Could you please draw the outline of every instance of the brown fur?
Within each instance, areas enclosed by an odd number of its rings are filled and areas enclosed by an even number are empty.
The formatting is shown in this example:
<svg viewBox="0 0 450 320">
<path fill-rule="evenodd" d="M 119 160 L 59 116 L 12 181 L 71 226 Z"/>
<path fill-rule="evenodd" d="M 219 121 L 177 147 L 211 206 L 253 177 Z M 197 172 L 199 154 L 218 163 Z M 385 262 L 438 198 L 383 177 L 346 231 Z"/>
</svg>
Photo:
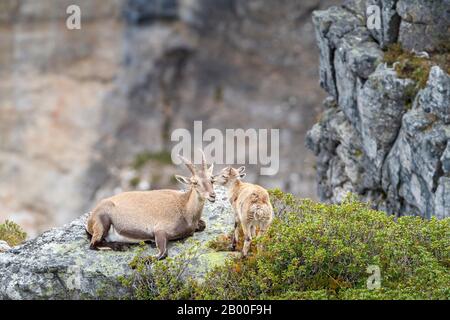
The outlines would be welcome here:
<svg viewBox="0 0 450 320">
<path fill-rule="evenodd" d="M 235 214 L 235 229 L 232 244 L 233 251 L 239 238 L 239 231 L 238 226 L 241 226 L 244 236 L 243 256 L 247 256 L 251 244 L 252 238 L 266 231 L 272 222 L 273 216 L 273 208 L 270 202 L 269 195 L 266 189 L 258 185 L 243 182 L 239 180 L 245 176 L 244 172 L 245 166 L 238 169 L 230 168 L 223 169 L 221 173 L 213 178 L 215 182 L 228 188 L 230 202 Z"/>
<path fill-rule="evenodd" d="M 180 176 L 176 178 L 189 185 L 188 191 L 166 190 L 139 191 L 125 192 L 103 200 L 96 206 L 89 216 L 86 229 L 91 236 L 91 249 L 96 249 L 106 242 L 114 242 L 105 240 L 109 235 L 110 231 L 114 231 L 120 238 L 125 237 L 130 241 L 135 242 L 154 240 L 159 250 L 158 260 L 167 256 L 167 241 L 179 239 L 190 236 L 196 231 L 202 231 L 206 226 L 201 216 L 206 196 L 213 202 L 215 197 L 211 181 L 212 168 L 199 171 L 193 171 L 194 175 L 189 179 Z"/>
</svg>

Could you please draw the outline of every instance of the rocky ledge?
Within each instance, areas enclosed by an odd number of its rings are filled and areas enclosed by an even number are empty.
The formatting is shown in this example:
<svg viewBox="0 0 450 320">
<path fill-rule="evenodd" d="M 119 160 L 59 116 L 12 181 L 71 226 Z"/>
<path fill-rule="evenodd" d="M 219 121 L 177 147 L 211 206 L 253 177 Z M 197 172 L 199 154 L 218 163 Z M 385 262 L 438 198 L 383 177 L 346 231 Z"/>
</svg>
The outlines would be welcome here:
<svg viewBox="0 0 450 320">
<path fill-rule="evenodd" d="M 70 224 L 46 232 L 34 239 L 30 240 L 19 246 L 0 254 L 0 299 L 87 299 L 110 298 L 124 298 L 129 294 L 128 289 L 121 284 L 120 277 L 131 275 L 133 271 L 129 265 L 139 250 L 137 245 L 125 251 L 95 251 L 89 250 L 89 244 L 84 227 L 88 214 L 84 214 Z M 233 227 L 233 215 L 224 190 L 217 190 L 217 200 L 214 204 L 207 202 L 204 209 L 203 218 L 207 225 L 206 229 L 185 240 L 170 242 L 169 247 L 169 256 L 175 256 L 196 246 L 197 253 L 191 262 L 187 272 L 191 276 L 199 278 L 214 265 L 222 263 L 232 252 L 216 252 L 208 248 L 207 243 L 221 234 L 230 232 Z M 158 250 L 150 243 L 144 254 L 155 255 Z"/>
</svg>

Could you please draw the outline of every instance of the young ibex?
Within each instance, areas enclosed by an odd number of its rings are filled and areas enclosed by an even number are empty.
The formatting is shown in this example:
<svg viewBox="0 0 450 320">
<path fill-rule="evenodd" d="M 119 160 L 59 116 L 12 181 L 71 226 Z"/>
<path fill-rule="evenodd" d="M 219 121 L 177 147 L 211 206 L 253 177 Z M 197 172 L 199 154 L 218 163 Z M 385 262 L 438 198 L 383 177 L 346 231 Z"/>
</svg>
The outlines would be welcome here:
<svg viewBox="0 0 450 320">
<path fill-rule="evenodd" d="M 244 173 L 245 167 L 243 166 L 238 169 L 230 167 L 224 168 L 221 173 L 213 177 L 214 183 L 227 187 L 228 191 L 229 199 L 235 214 L 235 226 L 231 249 L 235 250 L 239 235 L 239 231 L 238 227 L 240 224 L 245 238 L 242 253 L 244 257 L 247 256 L 251 243 L 252 238 L 256 236 L 256 231 L 259 227 L 259 234 L 265 232 L 271 224 L 273 217 L 273 208 L 270 201 L 268 192 L 262 187 L 258 185 L 242 182 L 240 179 L 247 175 Z"/>
<path fill-rule="evenodd" d="M 191 178 L 175 175 L 178 181 L 188 186 L 187 191 L 167 190 L 137 191 L 122 193 L 103 200 L 94 208 L 88 219 L 86 230 L 91 236 L 91 243 L 90 248 L 95 250 L 103 246 L 115 248 L 119 245 L 154 240 L 159 251 L 156 259 L 164 259 L 167 255 L 167 240 L 174 240 L 191 236 L 196 231 L 201 231 L 205 229 L 205 223 L 201 218 L 205 198 L 214 203 L 216 196 L 212 183 L 212 176 L 213 164 L 208 169 L 203 151 L 202 164 L 200 169 L 196 168 L 190 161 L 180 156 L 180 157 L 192 174 Z"/>
</svg>

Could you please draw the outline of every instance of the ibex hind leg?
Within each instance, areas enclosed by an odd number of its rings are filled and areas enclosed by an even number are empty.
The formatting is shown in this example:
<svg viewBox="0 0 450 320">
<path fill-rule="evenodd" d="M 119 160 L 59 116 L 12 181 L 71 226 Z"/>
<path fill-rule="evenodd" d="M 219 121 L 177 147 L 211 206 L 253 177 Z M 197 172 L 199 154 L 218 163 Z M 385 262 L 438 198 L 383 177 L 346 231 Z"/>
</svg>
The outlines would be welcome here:
<svg viewBox="0 0 450 320">
<path fill-rule="evenodd" d="M 87 237 L 89 241 L 92 239 L 92 236 L 86 228 L 85 231 Z"/>
<path fill-rule="evenodd" d="M 251 245 L 252 239 L 252 234 L 249 226 L 244 224 L 243 223 L 242 228 L 244 235 L 244 243 L 242 251 L 242 256 L 245 257 L 247 256 Z"/>
<path fill-rule="evenodd" d="M 256 231 L 256 227 L 253 223 L 250 227 L 250 231 L 252 238 L 256 237 L 257 236 Z"/>
<path fill-rule="evenodd" d="M 231 250 L 234 251 L 236 250 L 236 247 L 239 240 L 239 225 L 238 221 L 235 221 L 234 228 L 234 230 L 232 236 Z"/>
<path fill-rule="evenodd" d="M 108 233 L 111 226 L 111 222 L 108 216 L 104 214 L 101 214 L 96 216 L 92 227 L 93 229 L 90 245 L 90 249 L 94 250 L 98 250 L 99 245 L 106 243 L 103 240 Z"/>
<path fill-rule="evenodd" d="M 168 244 L 168 240 L 166 232 L 162 231 L 158 231 L 156 232 L 155 233 L 155 239 L 156 247 L 158 248 L 159 252 L 157 256 L 156 257 L 157 260 L 161 260 L 167 257 L 168 253 L 167 244 Z"/>
</svg>

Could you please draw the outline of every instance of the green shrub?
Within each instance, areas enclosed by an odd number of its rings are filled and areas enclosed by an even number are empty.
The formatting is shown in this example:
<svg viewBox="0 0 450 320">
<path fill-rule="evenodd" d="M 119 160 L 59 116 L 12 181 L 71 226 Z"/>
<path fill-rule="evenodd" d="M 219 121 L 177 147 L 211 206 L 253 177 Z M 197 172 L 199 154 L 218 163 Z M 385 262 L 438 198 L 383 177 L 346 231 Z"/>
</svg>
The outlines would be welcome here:
<svg viewBox="0 0 450 320">
<path fill-rule="evenodd" d="M 122 285 L 131 289 L 131 299 L 142 300 L 164 300 L 187 299 L 193 295 L 193 290 L 197 287 L 192 279 L 186 276 L 185 272 L 189 266 L 189 262 L 196 257 L 197 251 L 197 247 L 193 246 L 191 250 L 185 252 L 173 258 L 168 256 L 165 260 L 158 261 L 154 258 L 143 254 L 147 246 L 144 242 L 140 247 L 137 254 L 130 265 L 135 271 L 131 277 L 122 277 L 119 279 Z"/>
<path fill-rule="evenodd" d="M 428 80 L 430 70 L 432 66 L 437 65 L 441 67 L 445 71 L 450 74 L 450 52 L 447 47 L 438 52 L 431 54 L 429 60 L 428 58 L 420 57 L 409 51 L 402 48 L 400 43 L 390 44 L 384 54 L 384 60 L 389 66 L 393 66 L 400 78 L 408 78 L 414 80 L 417 85 L 414 92 L 410 92 L 415 95 L 419 89 L 421 89 L 425 87 Z"/>
<path fill-rule="evenodd" d="M 250 299 L 281 298 L 318 299 L 324 298 L 335 299 L 413 299 L 417 298 L 432 299 L 447 299 L 450 295 L 449 257 L 450 237 L 450 219 L 425 221 L 417 217 L 401 217 L 396 223 L 393 216 L 370 209 L 368 205 L 349 199 L 340 205 L 330 205 L 315 203 L 309 200 L 299 200 L 290 195 L 286 195 L 279 191 L 272 192 L 272 200 L 277 211 L 277 216 L 267 235 L 260 240 L 266 249 L 247 259 L 231 261 L 226 266 L 213 271 L 197 293 L 199 298 Z M 366 286 L 368 275 L 365 271 L 369 265 L 378 265 L 381 271 L 381 288 L 377 290 L 368 290 Z"/>
<path fill-rule="evenodd" d="M 172 164 L 171 156 L 170 152 L 164 151 L 160 151 L 162 152 L 143 152 L 136 155 L 131 166 L 136 170 L 138 170 L 142 168 L 146 164 L 150 161 L 154 161 L 163 164 Z"/>
<path fill-rule="evenodd" d="M 8 220 L 7 220 L 2 224 L 0 224 L 0 240 L 6 241 L 10 246 L 15 246 L 20 244 L 24 241 L 25 241 L 27 235 L 26 234 L 22 229 L 20 226 L 13 222 Z"/>
<path fill-rule="evenodd" d="M 426 220 L 416 217 L 404 216 L 395 221 L 394 217 L 372 209 L 367 205 L 349 197 L 340 205 L 316 203 L 310 200 L 302 200 L 276 190 L 271 192 L 271 198 L 277 215 L 268 233 L 255 241 L 262 244 L 264 250 L 253 254 L 249 258 L 229 260 L 225 265 L 210 271 L 203 282 L 197 283 L 191 280 L 188 284 L 176 284 L 181 290 L 165 297 L 177 298 L 181 297 L 196 299 L 448 299 L 450 295 L 450 219 L 437 220 L 437 219 Z M 378 266 L 381 273 L 381 288 L 369 290 L 367 286 L 368 277 L 367 268 L 370 265 Z"/>
<path fill-rule="evenodd" d="M 139 184 L 141 182 L 140 177 L 133 177 L 129 182 L 129 183 L 131 187 L 136 188 Z"/>
</svg>

